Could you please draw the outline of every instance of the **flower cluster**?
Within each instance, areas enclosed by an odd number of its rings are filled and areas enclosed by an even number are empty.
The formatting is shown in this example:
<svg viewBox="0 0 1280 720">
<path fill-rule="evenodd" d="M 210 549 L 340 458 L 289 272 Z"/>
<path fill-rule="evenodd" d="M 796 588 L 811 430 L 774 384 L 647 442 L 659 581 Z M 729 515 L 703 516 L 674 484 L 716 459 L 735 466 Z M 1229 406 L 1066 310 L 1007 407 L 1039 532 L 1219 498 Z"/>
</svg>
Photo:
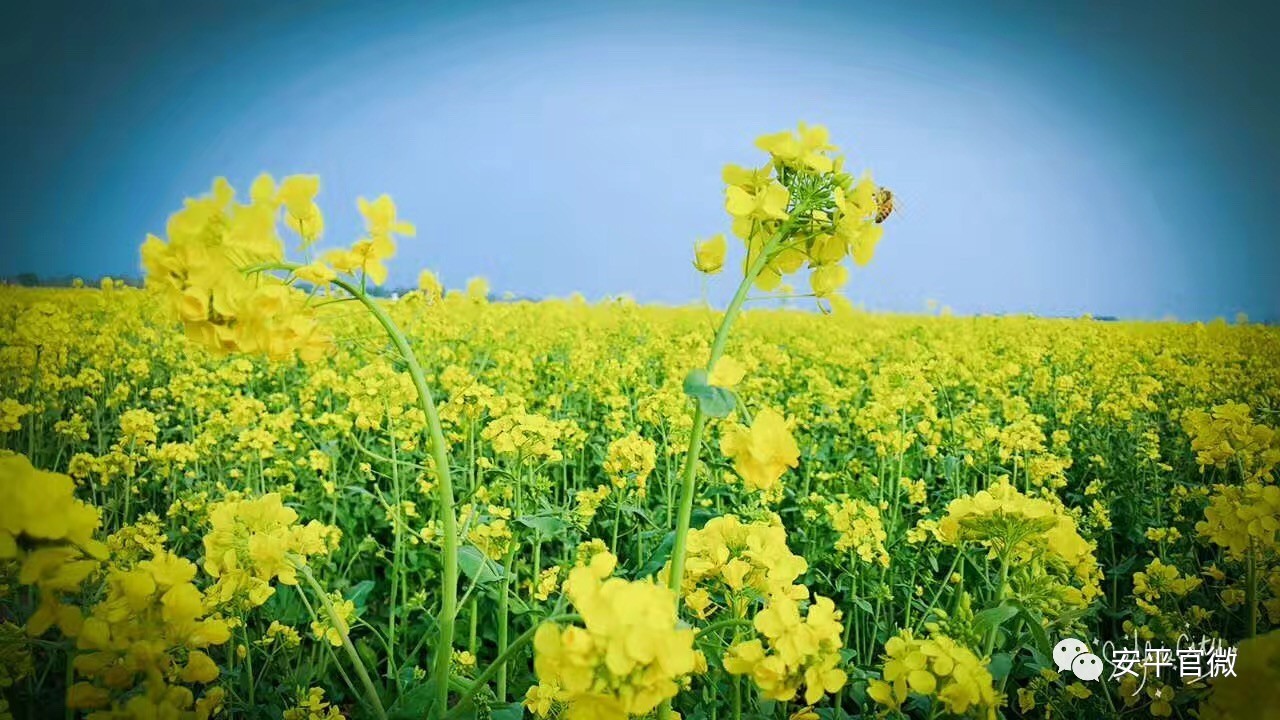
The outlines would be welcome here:
<svg viewBox="0 0 1280 720">
<path fill-rule="evenodd" d="M 1202 581 L 1198 578 L 1182 575 L 1176 566 L 1168 565 L 1155 557 L 1147 566 L 1145 570 L 1133 573 L 1134 592 L 1141 600 L 1151 603 L 1167 595 L 1176 598 L 1182 597 L 1199 587 Z"/>
<path fill-rule="evenodd" d="M 1250 407 L 1242 403 L 1229 403 L 1213 407 L 1210 411 L 1194 410 L 1183 415 L 1183 426 L 1191 440 L 1191 447 L 1201 468 L 1212 467 L 1222 470 L 1239 469 L 1247 480 L 1265 480 L 1280 463 L 1280 433 L 1265 425 L 1253 422 Z"/>
<path fill-rule="evenodd" d="M 358 207 L 365 220 L 368 236 L 357 240 L 351 248 L 330 250 L 324 256 L 324 261 L 328 263 L 339 273 L 358 274 L 376 285 L 382 285 L 386 280 L 388 270 L 382 260 L 393 257 L 396 250 L 394 235 L 411 236 L 417 234 L 414 225 L 398 219 L 396 206 L 389 196 L 383 195 L 372 201 L 359 197 Z M 304 278 L 320 285 L 332 274 L 323 264 L 314 263 L 303 270 L 314 270 L 318 277 Z"/>
<path fill-rule="evenodd" d="M 610 577 L 617 561 L 611 553 L 597 553 L 588 564 L 574 567 L 564 585 L 567 596 L 583 618 L 585 627 L 544 623 L 535 634 L 535 668 L 539 684 L 530 689 L 525 703 L 541 716 L 546 716 L 552 702 L 565 706 L 564 717 L 570 720 L 617 720 L 644 715 L 655 709 L 662 701 L 675 696 L 685 679 L 705 663 L 693 646 L 693 629 L 677 627 L 675 597 L 668 589 L 647 581 L 632 582 Z"/>
<path fill-rule="evenodd" d="M 561 451 L 556 447 L 561 437 L 561 427 L 559 423 L 541 415 L 521 412 L 513 412 L 504 415 L 490 422 L 481 433 L 481 437 L 492 445 L 494 451 L 500 455 L 512 456 L 524 459 L 543 459 L 549 462 L 559 461 L 562 457 Z"/>
<path fill-rule="evenodd" d="M 0 433 L 14 432 L 21 428 L 21 418 L 31 413 L 34 408 L 29 404 L 22 403 L 12 398 L 4 398 L 0 403 Z"/>
<path fill-rule="evenodd" d="M 502 561 L 512 546 L 514 535 L 509 521 L 512 515 L 511 509 L 496 505 L 487 505 L 483 511 L 469 504 L 459 507 L 459 519 L 463 526 L 468 528 L 467 539 L 492 560 Z"/>
<path fill-rule="evenodd" d="M 299 697 L 297 705 L 284 711 L 282 720 L 345 720 L 345 716 L 338 707 L 334 706 L 324 699 L 324 689 L 317 687 L 312 687 L 307 690 L 305 697 Z"/>
<path fill-rule="evenodd" d="M 122 444 L 154 445 L 157 439 L 158 428 L 155 414 L 145 409 L 131 409 L 122 413 L 119 420 L 121 432 L 120 440 Z"/>
<path fill-rule="evenodd" d="M 606 474 L 615 488 L 622 489 L 632 484 L 642 497 L 645 493 L 645 488 L 648 477 L 655 467 L 656 459 L 656 447 L 653 442 L 642 437 L 637 433 L 633 432 L 612 442 L 608 447 L 603 467 Z"/>
<path fill-rule="evenodd" d="M 1003 699 L 994 686 L 992 676 L 980 659 L 970 650 L 944 635 L 917 640 L 909 631 L 903 631 L 885 643 L 885 661 L 882 680 L 872 680 L 868 688 L 868 695 L 882 706 L 898 710 L 912 693 L 936 698 L 949 714 L 962 715 L 973 712 L 994 720 Z"/>
<path fill-rule="evenodd" d="M 27 633 L 37 637 L 56 624 L 64 634 L 74 637 L 80 629 L 81 615 L 77 607 L 62 602 L 61 595 L 78 592 L 82 582 L 99 567 L 99 560 L 106 558 L 107 548 L 93 537 L 99 526 L 99 514 L 96 508 L 74 498 L 75 484 L 69 476 L 37 470 L 24 455 L 0 456 L 0 556 L 0 560 L 17 560 L 21 562 L 18 578 L 19 583 L 36 586 L 40 591 L 40 605 L 27 622 Z"/>
<path fill-rule="evenodd" d="M 849 272 L 840 262 L 850 256 L 859 265 L 867 265 L 882 234 L 880 223 L 887 215 L 891 195 L 865 177 L 857 181 L 843 170 L 843 160 L 824 127 L 801 124 L 796 132 L 786 131 L 760 137 L 755 144 L 770 155 L 770 161 L 758 169 L 729 165 L 723 171 L 726 210 L 732 218 L 732 233 L 744 242 L 747 252 L 745 263 L 749 270 L 755 262 L 761 264 L 755 283 L 760 290 L 771 291 L 779 287 L 785 277 L 808 265 L 810 287 L 818 298 L 832 294 L 847 282 Z M 695 246 L 695 265 L 701 272 L 714 273 L 723 265 L 724 237 L 716 236 Z"/>
<path fill-rule="evenodd" d="M 255 269 L 284 262 L 284 246 L 276 227 L 282 205 L 288 222 L 306 239 L 318 236 L 323 218 L 313 202 L 320 183 L 312 176 L 290 176 L 278 186 L 270 176 L 262 175 L 253 183 L 248 204 L 235 202 L 235 190 L 223 177 L 216 180 L 209 196 L 187 199 L 183 208 L 169 218 L 166 229 L 168 241 L 150 235 L 140 249 L 148 286 L 158 291 L 174 315 L 179 316 L 189 337 L 214 352 L 246 352 L 284 358 L 296 353 L 305 360 L 315 360 L 328 352 L 332 342 L 307 304 L 307 296 L 284 281 Z"/>
<path fill-rule="evenodd" d="M 753 625 L 760 637 L 734 644 L 725 655 L 724 668 L 732 675 L 749 675 L 767 698 L 782 701 L 792 700 L 803 686 L 805 704 L 816 704 L 824 694 L 839 692 L 846 680 L 846 674 L 839 666 L 841 648 L 842 614 L 827 597 L 816 596 L 802 617 L 799 602 L 785 594 L 775 594 L 754 618 Z"/>
<path fill-rule="evenodd" d="M 318 639 L 323 639 L 335 648 L 343 644 L 343 633 L 347 633 L 351 621 L 355 616 L 356 612 L 354 603 L 350 600 L 345 598 L 339 593 L 330 593 L 329 599 L 333 609 L 331 613 L 326 612 L 320 619 L 311 623 L 312 636 Z"/>
<path fill-rule="evenodd" d="M 241 600 L 254 607 L 261 605 L 274 593 L 273 580 L 289 585 L 297 585 L 298 559 L 325 554 L 337 546 L 341 531 L 313 520 L 305 526 L 297 524 L 298 514 L 284 505 L 278 492 L 256 498 L 234 498 L 213 504 L 209 507 L 210 530 L 202 539 L 205 551 L 204 570 L 217 581 L 208 591 L 217 605 Z"/>
<path fill-rule="evenodd" d="M 580 527 L 584 528 L 591 523 L 599 509 L 600 505 L 611 495 L 611 488 L 607 485 L 600 485 L 593 489 L 586 489 L 575 491 L 575 506 L 574 519 Z"/>
<path fill-rule="evenodd" d="M 106 595 L 92 608 L 78 635 L 74 669 L 84 679 L 68 690 L 68 701 L 74 708 L 98 710 L 110 705 L 132 717 L 175 717 L 208 718 L 221 704 L 224 692 L 219 688 L 209 688 L 198 701 L 186 684 L 210 684 L 219 677 L 219 668 L 205 650 L 230 640 L 230 626 L 219 616 L 206 617 L 207 598 L 194 586 L 196 565 L 165 550 L 130 567 L 113 563 L 106 577 Z M 129 695 L 141 683 L 142 693 Z M 117 716 L 104 711 L 103 718 Z"/>
<path fill-rule="evenodd" d="M 531 584 L 531 590 L 534 599 L 538 601 L 546 601 L 555 593 L 559 586 L 559 580 L 561 572 L 561 567 L 557 565 L 541 570 L 538 576 L 537 581 Z"/>
<path fill-rule="evenodd" d="M 13 720 L 7 698 L 11 697 L 13 686 L 31 676 L 35 669 L 30 646 L 22 627 L 10 622 L 1 622 L 0 627 L 0 719 Z"/>
<path fill-rule="evenodd" d="M 1196 523 L 1196 530 L 1205 539 L 1224 548 L 1232 559 L 1243 560 L 1251 552 L 1274 554 L 1280 549 L 1280 487 L 1250 481 L 1241 486 L 1217 485 L 1204 512 L 1204 520 Z"/>
<path fill-rule="evenodd" d="M 714 593 L 723 603 L 734 605 L 733 609 L 738 616 L 745 612 L 745 604 L 742 600 L 784 595 L 797 599 L 808 598 L 808 589 L 796 581 L 809 567 L 804 558 L 791 552 L 786 541 L 786 530 L 775 516 L 771 522 L 745 523 L 733 514 L 710 519 L 703 528 L 690 530 L 687 541 L 687 553 L 682 589 L 686 602 L 697 614 L 705 614 Z M 670 572 L 669 562 L 662 576 Z M 745 592 L 751 597 L 737 598 Z"/>
<path fill-rule="evenodd" d="M 1100 594 L 1101 573 L 1094 554 L 1094 544 L 1081 537 L 1072 518 L 1059 503 L 1046 499 L 1028 497 L 1003 478 L 986 489 L 951 501 L 935 529 L 936 536 L 944 543 L 957 546 L 972 543 L 988 549 L 992 557 L 1000 557 L 1011 563 L 1033 565 L 1035 560 L 1043 559 L 1052 573 L 1057 575 L 1068 585 L 1062 589 L 1062 600 L 1074 605 L 1087 605 Z"/>
<path fill-rule="evenodd" d="M 859 559 L 866 563 L 876 563 L 883 567 L 889 566 L 889 556 L 884 544 L 887 538 L 879 510 L 869 503 L 840 495 L 835 501 L 826 506 L 827 515 L 838 535 L 835 547 L 838 551 L 855 553 Z"/>
<path fill-rule="evenodd" d="M 425 269 L 420 272 L 418 279 L 418 290 L 422 296 L 430 305 L 438 302 L 443 298 L 444 292 L 443 285 L 435 273 L 427 269 Z"/>
</svg>

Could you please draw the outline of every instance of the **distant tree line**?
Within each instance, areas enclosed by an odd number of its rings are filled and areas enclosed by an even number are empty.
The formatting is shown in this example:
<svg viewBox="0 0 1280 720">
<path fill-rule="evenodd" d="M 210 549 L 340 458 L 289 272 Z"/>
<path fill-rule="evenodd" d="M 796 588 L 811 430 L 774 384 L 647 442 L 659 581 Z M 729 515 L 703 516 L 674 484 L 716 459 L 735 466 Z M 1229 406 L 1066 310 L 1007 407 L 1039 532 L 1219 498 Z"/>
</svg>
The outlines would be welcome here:
<svg viewBox="0 0 1280 720">
<path fill-rule="evenodd" d="M 90 277 L 83 277 L 70 275 L 42 276 L 29 272 L 25 272 L 14 275 L 0 277 L 0 283 L 25 287 L 71 287 L 78 278 L 87 286 L 98 286 L 104 277 L 110 277 L 114 280 L 121 281 L 130 286 L 142 287 L 143 283 L 142 278 L 131 276 L 102 275 Z"/>
<path fill-rule="evenodd" d="M 77 279 L 81 280 L 86 287 L 99 287 L 103 278 L 108 277 L 132 287 L 140 288 L 144 286 L 144 281 L 141 277 L 125 275 L 101 275 L 88 277 L 69 275 L 43 276 L 30 272 L 26 272 L 8 276 L 0 276 L 0 284 L 24 287 L 41 287 L 64 288 L 73 287 Z M 383 297 L 401 296 L 413 288 L 388 288 L 378 287 L 369 289 L 371 295 Z"/>
</svg>

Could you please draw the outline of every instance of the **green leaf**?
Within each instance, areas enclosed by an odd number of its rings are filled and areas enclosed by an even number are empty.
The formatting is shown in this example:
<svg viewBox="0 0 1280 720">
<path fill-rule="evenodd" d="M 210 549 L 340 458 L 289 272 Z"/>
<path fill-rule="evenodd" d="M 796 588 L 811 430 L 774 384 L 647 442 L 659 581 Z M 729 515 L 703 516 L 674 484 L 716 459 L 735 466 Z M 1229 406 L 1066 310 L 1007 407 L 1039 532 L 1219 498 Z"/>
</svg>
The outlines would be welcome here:
<svg viewBox="0 0 1280 720">
<path fill-rule="evenodd" d="M 639 506 L 631 504 L 625 504 L 621 506 L 621 510 L 631 515 L 633 515 L 643 519 L 648 519 L 648 514 L 645 509 Z"/>
<path fill-rule="evenodd" d="M 1013 660 L 1010 654 L 1006 653 L 996 653 L 991 659 L 988 665 L 988 668 L 994 680 L 999 684 L 1005 677 L 1007 677 L 1013 666 Z"/>
<path fill-rule="evenodd" d="M 691 527 L 696 528 L 701 528 L 714 517 L 718 517 L 718 513 L 712 508 L 695 507 L 692 513 Z"/>
<path fill-rule="evenodd" d="M 401 665 L 398 670 L 397 677 L 401 687 L 408 688 L 414 688 L 417 684 L 414 676 L 416 671 L 415 666 L 407 663 Z"/>
<path fill-rule="evenodd" d="M 567 526 L 564 520 L 556 517 L 541 515 L 535 516 L 526 516 L 517 518 L 517 522 L 536 531 L 540 535 L 548 538 L 555 537 L 561 533 Z"/>
<path fill-rule="evenodd" d="M 283 586 L 280 591 L 273 594 L 262 608 L 266 616 L 276 619 L 283 623 L 294 625 L 304 624 L 310 616 L 301 600 L 300 595 L 302 591 L 300 586 L 292 586 L 292 592 L 286 591 Z"/>
<path fill-rule="evenodd" d="M 702 386 L 708 386 L 708 374 L 705 369 L 700 368 L 696 368 L 688 372 L 683 382 L 684 393 L 692 395 L 695 388 Z"/>
<path fill-rule="evenodd" d="M 689 372 L 684 381 L 683 388 L 685 394 L 695 399 L 703 413 L 710 417 L 722 418 L 730 414 L 737 407 L 737 399 L 735 394 L 730 390 L 709 384 L 707 372 L 703 369 L 696 369 Z"/>
<path fill-rule="evenodd" d="M 375 651 L 365 639 L 361 638 L 355 640 L 353 644 L 354 645 L 358 655 L 366 666 L 376 666 L 378 663 L 378 656 Z"/>
<path fill-rule="evenodd" d="M 1019 615 L 1025 622 L 1032 636 L 1035 649 L 1044 657 L 1050 657 L 1052 647 L 1039 615 L 1025 608 L 1019 608 Z"/>
<path fill-rule="evenodd" d="M 346 599 L 352 602 L 357 609 L 363 609 L 366 604 L 367 597 L 374 588 L 376 584 L 371 580 L 364 580 L 357 584 L 346 593 Z"/>
<path fill-rule="evenodd" d="M 514 592 L 509 592 L 508 599 L 508 607 L 510 611 L 515 614 L 525 614 L 531 611 L 531 609 L 523 600 L 516 596 Z"/>
<path fill-rule="evenodd" d="M 642 567 L 637 576 L 641 578 L 652 576 L 661 570 L 669 558 L 674 544 L 675 536 L 674 530 L 667 533 L 658 547 L 649 558 L 647 563 Z"/>
<path fill-rule="evenodd" d="M 1130 556 L 1108 568 L 1105 573 L 1107 577 L 1126 577 L 1130 575 L 1132 570 L 1137 562 L 1137 557 Z"/>
<path fill-rule="evenodd" d="M 514 702 L 504 706 L 491 708 L 491 718 L 494 720 L 520 720 L 523 716 L 523 703 L 519 702 Z"/>
<path fill-rule="evenodd" d="M 500 580 L 504 575 L 504 569 L 491 560 L 473 545 L 465 545 L 459 549 L 458 554 L 459 568 L 476 584 L 488 584 Z"/>
<path fill-rule="evenodd" d="M 980 633 L 984 634 L 1002 625 L 1017 615 L 1019 610 L 1016 606 L 1005 604 L 984 610 L 976 614 L 974 618 L 974 626 Z"/>
<path fill-rule="evenodd" d="M 388 720 L 421 720 L 421 718 L 428 717 L 434 704 L 435 694 L 435 686 L 430 683 L 424 683 L 412 688 L 401 694 L 387 712 Z"/>
</svg>

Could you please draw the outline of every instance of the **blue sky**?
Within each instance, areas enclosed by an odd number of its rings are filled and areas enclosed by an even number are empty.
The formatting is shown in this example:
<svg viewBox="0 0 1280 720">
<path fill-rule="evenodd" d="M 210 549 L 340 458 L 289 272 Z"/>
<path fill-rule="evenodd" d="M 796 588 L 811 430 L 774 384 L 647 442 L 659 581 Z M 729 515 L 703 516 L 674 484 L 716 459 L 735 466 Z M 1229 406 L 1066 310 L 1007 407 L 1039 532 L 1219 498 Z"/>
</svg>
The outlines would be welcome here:
<svg viewBox="0 0 1280 720">
<path fill-rule="evenodd" d="M 931 297 L 961 313 L 998 312 L 1204 318 L 1244 311 L 1256 318 L 1279 318 L 1280 116 L 1275 88 L 1276 52 L 1261 5 L 1192 3 L 1022 3 L 880 2 L 550 3 L 164 3 L 134 0 L 120 3 L 31 4 L 1 31 L 3 153 L 0 274 L 138 274 L 137 246 L 187 195 L 203 192 L 217 174 L 244 188 L 259 171 L 320 173 L 329 245 L 349 243 L 360 230 L 354 198 L 389 193 L 420 230 L 393 261 L 390 284 L 410 285 L 422 267 L 434 268 L 451 288 L 484 274 L 496 290 L 531 296 L 629 293 L 643 301 L 678 303 L 700 298 L 703 284 L 689 264 L 693 240 L 726 229 L 719 173 L 724 162 L 760 162 L 753 138 L 805 121 L 827 125 L 855 168 L 869 168 L 902 199 L 873 265 L 856 271 L 846 294 L 874 310 L 916 311 Z M 712 298 L 725 298 L 731 278 L 711 283 Z"/>
</svg>

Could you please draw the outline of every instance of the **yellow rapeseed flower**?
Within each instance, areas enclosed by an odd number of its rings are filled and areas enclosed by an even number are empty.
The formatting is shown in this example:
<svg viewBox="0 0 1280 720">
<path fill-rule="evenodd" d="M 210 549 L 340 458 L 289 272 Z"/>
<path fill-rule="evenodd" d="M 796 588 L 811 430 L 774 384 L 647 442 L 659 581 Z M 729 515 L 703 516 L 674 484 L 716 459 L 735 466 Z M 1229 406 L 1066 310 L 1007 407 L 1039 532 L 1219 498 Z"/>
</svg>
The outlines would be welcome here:
<svg viewBox="0 0 1280 720">
<path fill-rule="evenodd" d="M 574 567 L 565 583 L 565 592 L 584 620 L 584 627 L 543 623 L 535 635 L 535 666 L 540 688 L 526 698 L 537 711 L 552 701 L 563 704 L 567 720 L 599 720 L 643 716 L 680 691 L 681 683 L 698 665 L 691 628 L 677 628 L 675 596 L 666 588 L 649 581 L 631 582 L 610 576 L 617 560 L 606 551 L 594 555 L 588 564 Z"/>
<path fill-rule="evenodd" d="M 707 274 L 716 274 L 721 270 L 724 264 L 727 245 L 724 234 L 717 234 L 705 240 L 698 241 L 695 245 L 695 255 L 694 266 L 700 272 Z"/>
<path fill-rule="evenodd" d="M 773 489 L 787 469 L 797 467 L 799 462 L 799 450 L 781 414 L 771 408 L 766 408 L 757 413 L 749 429 L 735 424 L 723 430 L 721 441 L 721 451 L 734 461 L 734 466 L 748 488 L 766 491 Z"/>
</svg>

